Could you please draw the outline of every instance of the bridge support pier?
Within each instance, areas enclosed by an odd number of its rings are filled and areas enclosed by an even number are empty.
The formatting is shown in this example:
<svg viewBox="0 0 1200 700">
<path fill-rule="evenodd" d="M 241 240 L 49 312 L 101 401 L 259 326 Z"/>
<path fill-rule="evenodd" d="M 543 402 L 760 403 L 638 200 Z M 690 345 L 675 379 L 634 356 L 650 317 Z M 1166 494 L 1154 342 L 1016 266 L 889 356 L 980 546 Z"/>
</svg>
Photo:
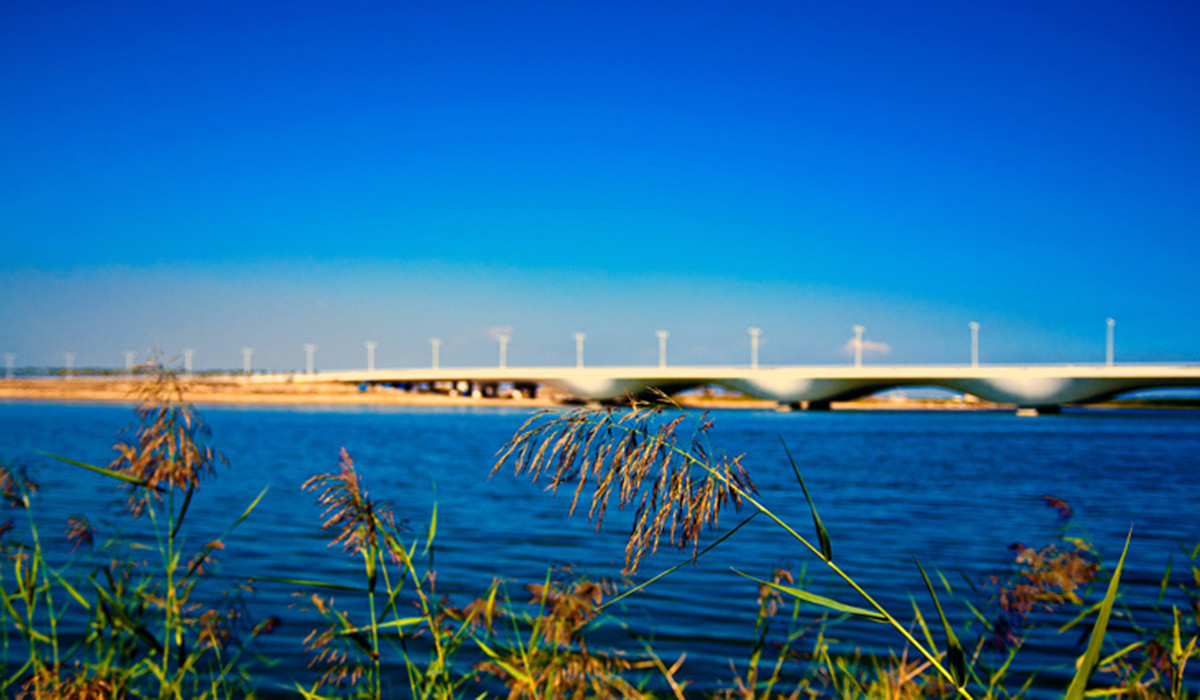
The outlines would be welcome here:
<svg viewBox="0 0 1200 700">
<path fill-rule="evenodd" d="M 803 401 L 786 403 L 780 402 L 775 409 L 780 412 L 801 411 L 828 411 L 832 410 L 831 401 L 825 400 L 817 401 Z"/>
<path fill-rule="evenodd" d="M 1019 406 L 1016 410 L 1016 416 L 1022 416 L 1059 415 L 1062 411 L 1061 405 L 1053 404 L 1048 405 L 1032 406 Z"/>
<path fill-rule="evenodd" d="M 538 390 L 538 384 L 532 383 L 518 383 L 514 382 L 513 387 L 514 391 L 520 391 L 523 398 L 536 398 Z"/>
</svg>

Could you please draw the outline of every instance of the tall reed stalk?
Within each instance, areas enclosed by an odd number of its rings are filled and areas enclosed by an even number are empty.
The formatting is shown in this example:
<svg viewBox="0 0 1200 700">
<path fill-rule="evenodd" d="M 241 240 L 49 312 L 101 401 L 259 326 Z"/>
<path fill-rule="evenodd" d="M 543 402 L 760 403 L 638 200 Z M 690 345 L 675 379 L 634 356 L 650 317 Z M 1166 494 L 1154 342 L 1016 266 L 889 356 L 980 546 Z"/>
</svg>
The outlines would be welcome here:
<svg viewBox="0 0 1200 700">
<path fill-rule="evenodd" d="M 30 588 L 31 579 L 18 562 L 19 587 L 31 615 L 39 596 L 49 612 L 49 635 L 37 633 L 30 618 L 25 625 L 32 660 L 17 675 L 33 670 L 33 679 L 26 683 L 37 697 L 51 691 L 102 689 L 114 697 L 130 694 L 168 698 L 229 696 L 242 681 L 234 665 L 241 656 L 241 646 L 227 659 L 221 656 L 234 637 L 235 612 L 207 606 L 217 596 L 200 594 L 198 588 L 214 564 L 213 553 L 224 548 L 224 539 L 253 512 L 265 493 L 260 493 L 219 538 L 194 547 L 185 536 L 186 516 L 204 478 L 214 477 L 216 466 L 228 463 L 209 443 L 210 431 L 200 415 L 183 398 L 185 387 L 179 374 L 153 363 L 139 392 L 138 423 L 131 440 L 117 444 L 118 457 L 106 468 L 50 454 L 63 463 L 107 477 L 124 492 L 126 512 L 136 520 L 148 522 L 149 535 L 159 558 L 156 571 L 115 560 L 97 566 L 87 578 L 87 587 L 78 588 L 45 562 L 37 528 L 31 521 L 33 570 L 42 572 L 40 587 Z M 55 606 L 54 588 L 62 587 L 84 614 L 93 618 L 83 642 L 71 648 L 72 669 L 66 669 L 59 645 L 58 620 L 65 610 Z M 91 541 L 93 530 L 76 519 L 72 532 Z M 273 624 L 269 620 L 249 629 L 248 639 L 270 630 Z M 47 658 L 38 651 L 43 635 L 52 650 Z M 123 546 L 119 541 L 106 545 L 116 553 Z"/>
<path fill-rule="evenodd" d="M 570 513 L 574 513 L 589 484 L 591 491 L 589 514 L 601 527 L 608 504 L 614 497 L 619 508 L 634 506 L 634 523 L 626 548 L 626 574 L 634 574 L 643 555 L 654 552 L 662 541 L 698 554 L 703 530 L 717 525 L 719 513 L 724 507 L 740 508 L 743 502 L 771 520 L 846 584 L 866 606 L 845 604 L 794 586 L 757 579 L 739 571 L 735 572 L 803 603 L 887 624 L 960 698 L 972 698 L 964 649 L 944 614 L 929 578 L 921 571 L 943 627 L 945 647 L 939 652 L 930 635 L 923 644 L 914 633 L 834 560 L 832 543 L 790 451 L 786 454 L 812 513 L 816 544 L 775 513 L 759 496 L 739 458 L 712 454 L 706 436 L 713 423 L 704 415 L 689 436 L 679 434 L 687 419 L 684 413 L 668 420 L 660 405 L 635 404 L 628 410 L 578 409 L 562 413 L 550 411 L 533 415 L 500 452 L 492 473 L 511 462 L 517 475 L 526 475 L 535 483 L 543 474 L 548 477 L 552 494 L 573 483 Z M 1105 631 L 1121 569 L 1119 561 L 1108 596 L 1101 605 L 1093 639 L 1097 649 Z M 1098 662 L 1090 646 L 1071 688 L 1085 684 Z"/>
<path fill-rule="evenodd" d="M 304 597 L 327 622 L 324 628 L 313 630 L 306 640 L 307 649 L 314 655 L 312 664 L 322 669 L 320 677 L 310 687 L 296 686 L 304 697 L 313 699 L 339 697 L 341 693 L 370 698 L 388 697 L 384 661 L 390 652 L 396 652 L 404 668 L 410 697 L 419 698 L 453 698 L 467 679 L 452 666 L 455 653 L 469 636 L 469 624 L 451 625 L 445 602 L 436 595 L 434 570 L 419 563 L 417 551 L 421 541 L 408 541 L 389 504 L 371 499 L 349 454 L 343 448 L 338 471 L 314 475 L 302 487 L 318 494 L 317 502 L 325 508 L 322 528 L 336 534 L 330 543 L 362 559 L 365 586 L 329 581 L 264 576 L 264 580 L 300 585 L 313 591 Z M 351 613 L 338 608 L 334 596 L 337 592 L 361 596 L 367 610 L 366 622 L 355 622 Z M 431 558 L 438 517 L 435 506 L 422 552 Z M 419 639 L 428 647 L 429 657 L 417 658 L 409 645 Z"/>
</svg>

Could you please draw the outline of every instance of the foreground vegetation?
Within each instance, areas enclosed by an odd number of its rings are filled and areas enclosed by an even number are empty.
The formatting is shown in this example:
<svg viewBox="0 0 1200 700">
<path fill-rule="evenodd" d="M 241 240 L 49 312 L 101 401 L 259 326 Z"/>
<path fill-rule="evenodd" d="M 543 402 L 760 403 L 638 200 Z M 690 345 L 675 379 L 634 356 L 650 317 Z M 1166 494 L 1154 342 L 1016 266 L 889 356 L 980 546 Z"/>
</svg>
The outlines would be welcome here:
<svg viewBox="0 0 1200 700">
<path fill-rule="evenodd" d="M 811 523 L 786 523 L 761 499 L 741 459 L 714 454 L 707 446 L 708 419 L 636 405 L 628 410 L 581 410 L 534 415 L 501 452 L 496 465 L 571 494 L 570 511 L 583 510 L 601 528 L 609 505 L 634 511 L 625 553 L 625 575 L 636 575 L 660 546 L 685 550 L 697 562 L 715 547 L 736 546 L 737 532 L 753 518 L 770 520 L 845 585 L 840 601 L 815 595 L 800 574 L 781 570 L 758 573 L 771 563 L 748 561 L 729 577 L 754 582 L 758 614 L 747 634 L 749 656 L 737 664 L 727 687 L 704 694 L 728 698 L 866 697 L 1021 697 L 1040 687 L 1038 677 L 1015 664 L 1034 625 L 1055 624 L 1059 643 L 1080 659 L 1065 696 L 1193 697 L 1185 672 L 1200 630 L 1200 546 L 1188 552 L 1190 569 L 1181 583 L 1165 572 L 1153 620 L 1136 620 L 1121 596 L 1123 555 L 1106 571 L 1090 543 L 1066 536 L 1041 548 L 1017 547 L 1014 568 L 961 602 L 973 613 L 967 621 L 947 619 L 942 599 L 960 595 L 943 575 L 913 563 L 925 586 L 907 610 L 888 610 L 838 563 L 833 543 L 793 460 L 798 489 L 810 505 Z M 256 655 L 256 640 L 276 629 L 278 617 L 253 618 L 245 602 L 251 583 L 224 584 L 212 575 L 224 544 L 253 513 L 265 492 L 250 500 L 221 537 L 196 544 L 189 536 L 188 507 L 224 464 L 200 415 L 184 401 L 180 376 L 156 366 L 141 398 L 138 427 L 106 468 L 49 455 L 118 489 L 130 529 L 124 536 L 105 536 L 82 514 L 64 523 L 69 546 L 50 542 L 61 535 L 37 524 L 37 479 L 10 464 L 0 468 L 0 490 L 13 518 L 0 525 L 0 631 L 5 664 L 0 689 L 7 698 L 226 698 L 264 694 L 255 672 L 274 663 Z M 292 695 L 306 697 L 683 697 L 692 695 L 681 658 L 662 658 L 651 643 L 631 635 L 619 646 L 606 631 L 623 629 L 614 605 L 679 570 L 683 564 L 623 587 L 562 568 L 519 589 L 497 580 L 474 600 L 456 605 L 438 591 L 433 559 L 437 509 L 421 536 L 411 533 L 386 502 L 371 498 L 351 456 L 343 450 L 337 470 L 311 477 L 303 486 L 324 509 L 322 530 L 362 567 L 356 580 L 314 580 L 297 575 L 258 578 L 293 587 L 314 628 L 304 642 L 310 667 L 296 670 Z M 830 626 L 850 616 L 875 621 L 893 652 L 878 656 L 840 649 L 827 635 Z M 1187 608 L 1160 605 L 1170 587 L 1181 589 Z M 1071 506 L 1049 497 L 1045 502 L 1066 522 Z M 740 520 L 710 543 L 721 517 Z M 1120 617 L 1123 635 L 1115 642 L 1107 627 Z"/>
</svg>

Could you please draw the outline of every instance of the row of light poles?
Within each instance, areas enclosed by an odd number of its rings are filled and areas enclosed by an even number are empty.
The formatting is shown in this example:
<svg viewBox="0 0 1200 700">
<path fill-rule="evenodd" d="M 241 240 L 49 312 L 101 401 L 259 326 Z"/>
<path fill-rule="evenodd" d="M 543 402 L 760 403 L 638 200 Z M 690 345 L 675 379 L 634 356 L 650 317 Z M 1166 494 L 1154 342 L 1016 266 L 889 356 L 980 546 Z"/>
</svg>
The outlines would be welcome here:
<svg viewBox="0 0 1200 700">
<path fill-rule="evenodd" d="M 853 347 L 855 368 L 861 368 L 863 364 L 863 355 L 865 327 L 856 323 L 852 328 L 854 335 Z M 971 341 L 970 366 L 979 367 L 979 333 L 981 326 L 980 322 L 972 321 L 968 323 Z M 762 329 L 755 327 L 747 328 L 751 341 L 751 369 L 759 369 L 759 348 Z M 1107 328 L 1106 345 L 1106 366 L 1114 366 L 1114 334 L 1115 320 L 1109 317 L 1106 321 Z M 659 344 L 658 367 L 663 368 L 667 367 L 666 352 L 666 342 L 670 335 L 665 329 L 655 331 Z M 496 336 L 499 346 L 499 369 L 507 368 L 507 347 L 512 335 L 505 333 Z M 584 368 L 584 345 L 587 335 L 581 332 L 572 334 L 576 344 L 576 368 Z M 439 352 L 443 341 L 439 338 L 431 338 L 431 369 L 439 369 Z M 374 341 L 366 341 L 367 359 L 367 370 L 375 370 L 375 353 L 378 343 Z M 317 345 L 306 344 L 307 360 L 306 369 L 309 374 L 313 373 L 313 354 Z M 249 353 L 253 352 L 253 348 L 242 348 L 245 357 L 244 370 L 248 374 L 250 370 Z M 190 372 L 190 351 L 185 350 Z"/>
<path fill-rule="evenodd" d="M 865 327 L 857 324 L 851 327 L 854 333 L 853 348 L 855 368 L 862 368 Z M 970 366 L 979 367 L 979 332 L 982 324 L 972 320 L 968 324 L 971 340 Z M 1106 318 L 1106 345 L 1105 366 L 1114 366 L 1114 338 L 1116 321 L 1112 318 Z M 755 327 L 747 328 L 751 341 L 750 368 L 759 369 L 759 346 L 762 329 Z M 663 368 L 667 367 L 666 344 L 670 334 L 663 329 L 655 332 L 659 342 L 658 367 Z M 512 336 L 506 333 L 495 336 L 499 344 L 499 369 L 507 368 L 507 348 Z M 576 368 L 584 368 L 584 345 L 587 335 L 581 332 L 572 334 L 576 344 Z M 306 354 L 306 374 L 314 374 L 314 361 L 317 344 L 307 343 L 302 346 Z M 441 338 L 431 338 L 431 369 L 439 369 L 440 348 L 443 343 Z M 379 343 L 367 340 L 364 344 L 367 352 L 367 371 L 375 371 L 375 352 Z M 244 374 L 251 374 L 254 347 L 241 347 Z M 193 369 L 194 350 L 186 347 L 183 351 L 185 372 L 190 374 Z M 14 375 L 15 353 L 5 353 L 6 376 L 11 379 Z M 124 352 L 126 373 L 133 373 L 136 351 L 128 350 Z M 66 375 L 71 377 L 74 367 L 75 353 L 64 353 Z"/>
</svg>

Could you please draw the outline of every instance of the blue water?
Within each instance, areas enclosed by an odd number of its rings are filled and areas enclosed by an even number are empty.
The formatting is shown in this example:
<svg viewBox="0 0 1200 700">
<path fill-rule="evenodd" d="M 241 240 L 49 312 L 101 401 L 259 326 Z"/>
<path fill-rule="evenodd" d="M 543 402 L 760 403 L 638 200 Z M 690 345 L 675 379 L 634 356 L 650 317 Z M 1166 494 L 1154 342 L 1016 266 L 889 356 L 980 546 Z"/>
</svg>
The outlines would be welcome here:
<svg viewBox="0 0 1200 700">
<path fill-rule="evenodd" d="M 983 603 L 964 578 L 986 590 L 987 575 L 1011 572 L 1014 541 L 1041 548 L 1060 537 L 1060 523 L 1040 499 L 1047 494 L 1066 501 L 1076 510 L 1068 532 L 1094 541 L 1106 563 L 1114 563 L 1130 527 L 1134 534 L 1122 584 L 1137 622 L 1158 625 L 1162 620 L 1151 607 L 1169 561 L 1175 566 L 1166 604 L 1186 605 L 1175 584 L 1191 579 L 1185 555 L 1200 539 L 1195 509 L 1200 502 L 1200 411 L 1085 411 L 1022 419 L 1005 412 L 884 412 L 779 413 L 763 411 L 716 411 L 712 447 L 744 458 L 764 502 L 803 534 L 811 533 L 811 517 L 780 445 L 781 436 L 791 448 L 832 538 L 835 560 L 902 619 L 910 618 L 910 595 L 932 614 L 913 556 L 943 573 L 959 595 L 947 610 L 961 625 L 970 615 L 964 601 Z M 522 600 L 521 585 L 544 579 L 548 567 L 565 565 L 619 582 L 628 518 L 612 512 L 599 533 L 583 512 L 568 518 L 569 497 L 550 495 L 507 469 L 488 479 L 497 452 L 529 414 L 507 409 L 355 407 L 211 407 L 204 410 L 216 445 L 233 465 L 203 486 L 189 513 L 189 540 L 199 544 L 220 535 L 264 487 L 268 492 L 255 513 L 224 542 L 218 583 L 269 575 L 359 582 L 356 560 L 331 547 L 319 527 L 321 509 L 300 486 L 312 474 L 335 471 L 342 446 L 352 455 L 372 497 L 389 503 L 417 537 L 423 534 L 437 503 L 436 563 L 438 590 L 460 606 L 482 593 L 495 576 L 512 582 L 513 599 Z M 731 566 L 766 579 L 778 567 L 807 572 L 807 588 L 855 604 L 856 597 L 768 520 L 760 517 L 711 554 L 629 600 L 616 614 L 629 630 L 609 625 L 597 637 L 636 650 L 630 633 L 649 639 L 667 662 L 687 652 L 681 673 L 698 691 L 724 686 L 744 664 L 754 632 L 755 585 L 731 572 Z M 117 431 L 134 420 L 130 406 L 17 402 L 0 402 L 0 458 L 33 466 L 41 484 L 39 518 L 61 524 L 69 514 L 87 513 L 104 533 L 137 528 L 111 507 L 115 496 L 106 480 L 48 460 L 37 449 L 108 465 Z M 259 582 L 249 604 L 253 615 L 279 615 L 283 624 L 258 649 L 282 664 L 258 671 L 266 691 L 312 681 L 301 642 L 318 620 L 292 606 L 297 586 Z M 1037 688 L 1052 689 L 1066 681 L 1072 659 L 1083 651 L 1075 631 L 1059 637 L 1048 631 L 1019 656 L 1018 671 L 1039 671 Z M 830 632 L 844 648 L 900 649 L 895 633 L 866 622 L 847 621 Z M 664 547 L 642 564 L 641 579 L 673 565 L 685 555 Z M 739 519 L 730 513 L 721 520 L 725 530 Z"/>
</svg>

